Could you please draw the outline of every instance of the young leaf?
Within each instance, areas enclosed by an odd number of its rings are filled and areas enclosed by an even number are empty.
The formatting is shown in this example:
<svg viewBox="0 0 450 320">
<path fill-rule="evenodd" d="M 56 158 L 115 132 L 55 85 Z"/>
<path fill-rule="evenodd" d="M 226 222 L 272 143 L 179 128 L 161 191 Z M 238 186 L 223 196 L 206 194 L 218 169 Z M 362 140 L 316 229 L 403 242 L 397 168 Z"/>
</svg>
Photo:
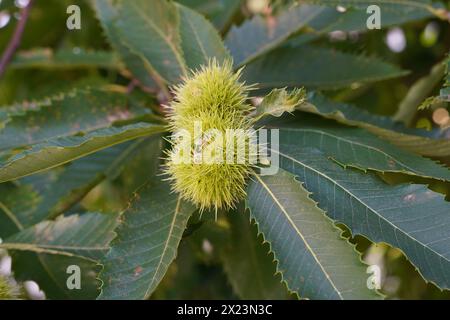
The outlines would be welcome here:
<svg viewBox="0 0 450 320">
<path fill-rule="evenodd" d="M 183 201 L 178 195 L 171 192 L 169 183 L 160 181 L 154 181 L 141 188 L 137 193 L 130 208 L 124 212 L 121 218 L 122 222 L 117 230 L 117 237 L 113 242 L 110 251 L 104 261 L 104 269 L 101 275 L 103 283 L 100 299 L 144 299 L 149 297 L 162 279 L 169 266 L 176 256 L 178 246 L 189 218 L 195 209 L 189 204 Z"/>
<path fill-rule="evenodd" d="M 374 242 L 384 242 L 402 250 L 408 258 L 418 269 L 425 279 L 434 283 L 442 289 L 450 289 L 450 253 L 448 249 L 450 245 L 450 203 L 444 200 L 444 196 L 430 190 L 424 185 L 404 184 L 391 186 L 384 183 L 370 172 L 365 174 L 355 170 L 346 170 L 326 157 L 316 149 L 303 149 L 290 145 L 286 147 L 280 146 L 280 167 L 298 176 L 299 180 L 303 181 L 306 189 L 312 192 L 312 198 L 318 202 L 319 207 L 326 211 L 333 220 L 343 223 L 350 228 L 353 235 L 362 235 Z"/>
<path fill-rule="evenodd" d="M 259 230 L 270 244 L 275 257 L 278 262 L 278 269 L 289 289 L 303 298 L 318 299 L 372 299 L 377 298 L 377 293 L 367 288 L 367 277 L 366 270 L 353 247 L 340 236 L 340 232 L 310 198 L 309 194 L 295 178 L 284 170 L 280 170 L 277 175 L 263 177 L 255 175 L 254 179 L 249 183 L 247 204 L 251 211 L 251 216 L 257 223 Z"/>
<path fill-rule="evenodd" d="M 250 63 L 243 71 L 243 78 L 250 83 L 259 83 L 259 88 L 287 87 L 295 87 L 302 86 L 326 89 L 340 88 L 348 86 L 354 83 L 363 83 L 383 80 L 402 76 L 408 73 L 397 67 L 374 58 L 370 58 L 347 53 L 340 52 L 333 49 L 310 46 L 305 45 L 297 47 L 283 47 L 275 50 Z"/>
<path fill-rule="evenodd" d="M 4 240 L 0 247 L 6 249 L 13 254 L 14 263 L 13 267 L 17 278 L 21 280 L 31 280 L 37 281 L 49 299 L 94 299 L 98 294 L 99 281 L 97 279 L 98 261 L 107 251 L 109 243 L 113 237 L 113 231 L 117 224 L 117 215 L 94 213 L 86 213 L 82 215 L 73 215 L 66 217 L 62 217 L 54 221 L 46 221 L 24 230 Z M 70 290 L 66 285 L 69 275 L 66 270 L 72 265 L 80 267 L 81 285 L 80 290 Z"/>
<path fill-rule="evenodd" d="M 285 89 L 273 89 L 269 94 L 265 96 L 261 103 L 256 107 L 256 112 L 254 118 L 255 122 L 268 115 L 279 117 L 286 112 L 293 112 L 297 106 L 305 102 L 306 96 L 304 88 L 299 89 L 295 88 L 292 92 L 289 92 Z"/>
</svg>

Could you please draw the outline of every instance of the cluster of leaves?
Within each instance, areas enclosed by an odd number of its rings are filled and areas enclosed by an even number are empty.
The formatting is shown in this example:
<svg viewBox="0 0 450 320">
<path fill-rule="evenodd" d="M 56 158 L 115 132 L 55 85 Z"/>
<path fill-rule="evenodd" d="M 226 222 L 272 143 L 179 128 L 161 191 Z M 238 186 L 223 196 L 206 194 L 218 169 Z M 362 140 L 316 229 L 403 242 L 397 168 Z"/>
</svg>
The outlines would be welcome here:
<svg viewBox="0 0 450 320">
<path fill-rule="evenodd" d="M 450 204 L 441 193 L 431 190 L 428 185 L 450 182 L 450 171 L 441 162 L 450 157 L 450 143 L 439 130 L 425 131 L 408 128 L 387 117 L 372 114 L 353 105 L 332 99 L 333 93 L 345 93 L 349 86 L 369 86 L 376 82 L 405 76 L 408 72 L 378 58 L 338 49 L 326 40 L 326 35 L 333 30 L 365 32 L 367 1 L 353 0 L 313 1 L 309 4 L 277 3 L 272 12 L 246 18 L 241 0 L 216 0 L 206 7 L 203 1 L 93 0 L 92 7 L 112 50 L 77 50 L 40 48 L 18 53 L 9 67 L 8 79 L 21 76 L 18 71 L 75 72 L 70 90 L 46 98 L 41 96 L 0 107 L 0 236 L 3 240 L 0 246 L 13 254 L 15 274 L 19 279 L 35 279 L 49 298 L 120 299 L 140 299 L 171 296 L 170 285 L 180 277 L 189 277 L 173 263 L 180 249 L 180 259 L 193 252 L 198 258 L 219 260 L 235 295 L 245 298 L 378 299 L 382 294 L 368 288 L 366 268 L 360 254 L 336 224 L 375 243 L 385 243 L 402 251 L 424 278 L 441 289 L 450 289 Z M 163 104 L 171 99 L 170 87 L 177 84 L 192 70 L 206 64 L 212 57 L 220 61 L 233 60 L 235 69 L 245 66 L 242 78 L 248 83 L 258 83 L 257 95 L 266 95 L 254 113 L 256 126 L 280 129 L 280 150 L 272 149 L 280 158 L 278 174 L 268 176 L 254 175 L 248 182 L 246 199 L 236 210 L 221 213 L 217 222 L 209 212 L 201 215 L 193 205 L 180 198 L 161 177 L 161 158 L 167 145 L 164 139 L 168 128 Z M 443 7 L 430 1 L 375 1 L 383 10 L 383 28 L 432 17 L 445 18 Z M 66 286 L 66 267 L 77 264 L 82 270 L 82 290 L 69 290 Z M 17 85 L 4 84 L 0 89 L 19 95 Z M 406 183 L 391 183 L 390 176 L 400 176 Z M 75 73 L 83 69 L 91 70 L 86 78 Z M 301 89 L 290 91 L 296 87 L 307 87 L 306 103 Z M 345 12 L 336 11 L 335 5 L 349 6 Z M 130 203 L 124 211 L 119 208 L 125 203 Z M 119 199 L 117 205 L 111 204 L 111 199 Z"/>
</svg>

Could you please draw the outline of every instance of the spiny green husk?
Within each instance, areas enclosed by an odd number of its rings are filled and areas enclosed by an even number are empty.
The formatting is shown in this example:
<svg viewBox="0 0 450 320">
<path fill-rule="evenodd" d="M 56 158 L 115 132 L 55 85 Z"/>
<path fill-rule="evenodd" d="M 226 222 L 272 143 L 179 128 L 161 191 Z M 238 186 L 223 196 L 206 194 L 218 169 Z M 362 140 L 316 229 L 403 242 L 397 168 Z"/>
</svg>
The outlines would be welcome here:
<svg viewBox="0 0 450 320">
<path fill-rule="evenodd" d="M 194 132 L 194 124 L 200 121 L 203 134 L 209 129 L 216 129 L 225 137 L 227 129 L 243 129 L 237 132 L 237 139 L 244 138 L 245 144 L 233 144 L 236 155 L 240 150 L 245 152 L 245 159 L 244 163 L 225 163 L 225 152 L 218 155 L 224 154 L 223 163 L 180 163 L 175 160 L 179 157 L 179 144 L 182 142 L 172 141 L 173 149 L 166 154 L 168 159 L 166 172 L 171 180 L 174 191 L 179 192 L 183 198 L 192 202 L 202 210 L 214 208 L 216 210 L 233 208 L 237 202 L 245 197 L 245 185 L 251 169 L 249 158 L 255 155 L 245 151 L 249 149 L 250 140 L 247 135 L 247 131 L 252 127 L 248 115 L 252 111 L 253 107 L 247 103 L 248 93 L 251 88 L 239 81 L 240 71 L 233 73 L 231 61 L 221 65 L 212 59 L 209 64 L 194 72 L 189 76 L 178 86 L 173 89 L 175 99 L 170 106 L 170 128 L 173 133 L 184 129 L 194 138 L 189 143 L 193 150 L 200 147 L 195 142 L 200 140 L 202 151 L 212 147 L 221 152 L 225 150 L 221 146 L 227 145 L 218 139 L 207 140 L 204 135 L 198 136 L 198 132 Z"/>
<path fill-rule="evenodd" d="M 0 300 L 18 299 L 19 298 L 21 294 L 21 290 L 20 289 L 13 279 L 10 278 L 2 275 L 0 275 Z"/>
</svg>

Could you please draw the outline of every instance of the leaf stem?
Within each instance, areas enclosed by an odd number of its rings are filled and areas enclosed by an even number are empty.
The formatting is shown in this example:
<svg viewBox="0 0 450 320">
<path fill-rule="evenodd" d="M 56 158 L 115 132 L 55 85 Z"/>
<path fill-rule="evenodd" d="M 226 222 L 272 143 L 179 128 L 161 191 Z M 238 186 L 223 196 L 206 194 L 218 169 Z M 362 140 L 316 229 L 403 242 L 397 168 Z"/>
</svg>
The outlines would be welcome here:
<svg viewBox="0 0 450 320">
<path fill-rule="evenodd" d="M 29 16 L 30 10 L 32 6 L 34 0 L 29 0 L 28 4 L 21 10 L 20 18 L 18 22 L 15 30 L 13 35 L 4 52 L 0 60 L 0 79 L 5 71 L 6 67 L 11 60 L 14 54 L 19 46 L 25 27 L 27 21 Z"/>
</svg>

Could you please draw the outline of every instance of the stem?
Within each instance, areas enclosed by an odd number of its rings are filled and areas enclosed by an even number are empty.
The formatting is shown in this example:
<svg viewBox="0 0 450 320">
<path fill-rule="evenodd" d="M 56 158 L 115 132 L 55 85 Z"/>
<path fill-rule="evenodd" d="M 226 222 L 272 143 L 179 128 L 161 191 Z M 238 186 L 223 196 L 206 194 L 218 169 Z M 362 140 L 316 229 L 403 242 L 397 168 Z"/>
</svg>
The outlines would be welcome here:
<svg viewBox="0 0 450 320">
<path fill-rule="evenodd" d="M 128 85 L 127 88 L 127 94 L 130 94 L 135 88 L 139 83 L 138 82 L 136 79 L 132 79 Z"/>
<path fill-rule="evenodd" d="M 2 56 L 0 62 L 0 77 L 2 76 L 5 70 L 7 65 L 10 61 L 19 46 L 26 23 L 28 19 L 30 10 L 32 6 L 34 0 L 30 0 L 26 7 L 24 7 L 21 11 L 20 19 L 17 24 L 15 31 Z"/>
</svg>

